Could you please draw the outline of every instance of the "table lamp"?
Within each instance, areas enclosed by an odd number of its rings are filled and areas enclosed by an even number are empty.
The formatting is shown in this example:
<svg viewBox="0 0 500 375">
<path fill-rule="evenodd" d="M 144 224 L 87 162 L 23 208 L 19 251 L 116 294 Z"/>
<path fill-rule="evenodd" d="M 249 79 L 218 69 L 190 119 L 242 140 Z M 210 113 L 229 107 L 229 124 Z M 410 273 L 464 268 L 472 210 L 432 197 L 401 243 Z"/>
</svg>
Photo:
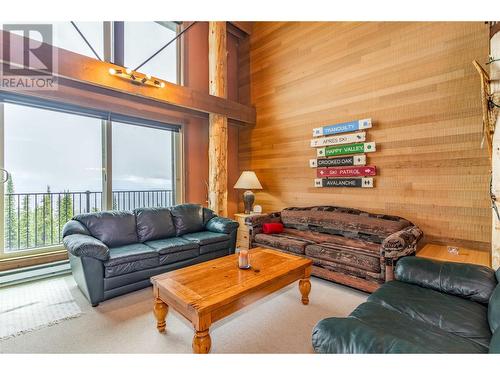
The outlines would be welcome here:
<svg viewBox="0 0 500 375">
<path fill-rule="evenodd" d="M 245 209 L 245 214 L 249 214 L 252 212 L 253 204 L 255 200 L 255 194 L 249 189 L 262 189 L 262 186 L 259 181 L 254 171 L 243 171 L 241 175 L 234 186 L 234 188 L 239 189 L 247 189 L 243 194 L 244 205 Z"/>
</svg>

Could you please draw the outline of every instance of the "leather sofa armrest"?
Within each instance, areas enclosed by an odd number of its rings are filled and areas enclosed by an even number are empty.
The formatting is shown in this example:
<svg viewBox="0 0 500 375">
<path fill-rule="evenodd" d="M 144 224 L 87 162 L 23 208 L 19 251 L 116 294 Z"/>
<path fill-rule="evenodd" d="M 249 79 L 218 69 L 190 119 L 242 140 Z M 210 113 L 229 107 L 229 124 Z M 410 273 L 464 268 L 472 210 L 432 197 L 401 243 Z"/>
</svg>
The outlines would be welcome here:
<svg viewBox="0 0 500 375">
<path fill-rule="evenodd" d="M 234 231 L 239 227 L 239 223 L 230 219 L 222 217 L 217 216 L 210 219 L 207 223 L 205 228 L 209 231 L 219 233 L 224 233 L 228 234 Z"/>
<path fill-rule="evenodd" d="M 281 213 L 279 212 L 272 212 L 274 213 L 264 214 L 257 214 L 250 216 L 245 219 L 245 224 L 250 227 L 253 228 L 261 227 L 264 223 L 277 222 L 281 222 Z"/>
<path fill-rule="evenodd" d="M 72 234 L 65 237 L 64 236 L 63 243 L 66 249 L 73 255 L 77 257 L 81 257 L 86 256 L 94 258 L 103 261 L 109 260 L 109 248 L 102 242 L 94 237 L 82 234 Z"/>
<path fill-rule="evenodd" d="M 386 237 L 382 243 L 381 248 L 381 253 L 382 257 L 395 259 L 412 254 L 416 251 L 416 246 L 418 242 L 423 236 L 423 232 L 416 226 L 410 226 L 405 228 Z"/>
<path fill-rule="evenodd" d="M 406 257 L 397 261 L 395 272 L 395 276 L 396 280 L 403 282 L 417 285 L 426 288 L 468 299 L 484 304 L 488 304 L 491 295 L 497 285 L 497 281 L 493 270 L 487 267 L 472 264 L 445 262 L 416 257 Z"/>
<path fill-rule="evenodd" d="M 62 232 L 62 236 L 65 237 L 69 235 L 76 234 L 89 235 L 90 237 L 90 233 L 86 227 L 80 222 L 72 219 L 67 222 L 63 227 Z"/>
</svg>

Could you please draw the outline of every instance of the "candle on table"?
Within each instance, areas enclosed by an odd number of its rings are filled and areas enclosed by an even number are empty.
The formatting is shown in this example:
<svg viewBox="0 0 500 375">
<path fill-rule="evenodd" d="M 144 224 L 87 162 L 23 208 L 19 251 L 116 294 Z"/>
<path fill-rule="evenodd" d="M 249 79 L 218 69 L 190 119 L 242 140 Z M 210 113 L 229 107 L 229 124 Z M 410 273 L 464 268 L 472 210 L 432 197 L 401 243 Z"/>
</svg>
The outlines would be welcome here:
<svg viewBox="0 0 500 375">
<path fill-rule="evenodd" d="M 239 255 L 239 267 L 242 268 L 248 268 L 249 264 L 249 257 L 248 250 L 240 250 Z"/>
</svg>

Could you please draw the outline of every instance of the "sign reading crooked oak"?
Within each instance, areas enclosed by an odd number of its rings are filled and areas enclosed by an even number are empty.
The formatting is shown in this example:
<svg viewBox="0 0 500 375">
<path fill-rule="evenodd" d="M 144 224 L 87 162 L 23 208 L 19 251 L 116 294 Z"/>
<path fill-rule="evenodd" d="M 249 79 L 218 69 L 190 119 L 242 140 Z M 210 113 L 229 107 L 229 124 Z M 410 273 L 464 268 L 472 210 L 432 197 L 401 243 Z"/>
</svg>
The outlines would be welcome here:
<svg viewBox="0 0 500 375">
<path fill-rule="evenodd" d="M 366 155 L 354 155 L 352 156 L 347 156 L 335 158 L 314 159 L 310 159 L 310 168 L 323 167 L 334 167 L 345 166 L 362 165 L 366 165 Z"/>
<path fill-rule="evenodd" d="M 360 188 L 358 187 L 367 188 L 373 188 L 373 178 L 368 178 L 335 178 L 331 179 L 325 178 L 318 178 L 314 180 L 314 187 L 353 187 Z"/>
<path fill-rule="evenodd" d="M 335 156 L 349 154 L 355 154 L 359 153 L 372 152 L 376 151 L 376 147 L 375 142 L 365 142 L 367 143 L 352 144 L 348 145 L 330 146 L 325 147 L 317 149 L 317 157 L 331 156 Z"/>
<path fill-rule="evenodd" d="M 327 137 L 323 138 L 311 139 L 311 147 L 320 147 L 336 145 L 353 143 L 364 142 L 366 138 L 366 132 L 361 132 L 357 133 L 349 134 Z"/>
<path fill-rule="evenodd" d="M 317 168 L 317 177 L 321 178 L 328 177 L 351 177 L 372 176 L 376 176 L 376 167 L 372 166 L 360 166 L 356 167 L 348 167 L 326 168 Z"/>
<path fill-rule="evenodd" d="M 313 128 L 313 137 L 324 136 L 334 134 L 352 132 L 359 130 L 371 128 L 372 126 L 371 119 L 363 119 L 349 122 L 332 125 L 325 126 L 318 128 Z"/>
</svg>

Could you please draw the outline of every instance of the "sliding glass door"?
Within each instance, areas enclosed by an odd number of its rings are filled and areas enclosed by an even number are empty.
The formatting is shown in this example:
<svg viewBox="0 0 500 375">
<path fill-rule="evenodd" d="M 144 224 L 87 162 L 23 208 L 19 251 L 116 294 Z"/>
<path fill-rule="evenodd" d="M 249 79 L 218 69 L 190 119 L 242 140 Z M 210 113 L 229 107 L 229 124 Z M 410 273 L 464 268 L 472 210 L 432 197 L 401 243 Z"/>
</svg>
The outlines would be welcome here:
<svg viewBox="0 0 500 375">
<path fill-rule="evenodd" d="M 3 165 L 6 181 L 3 187 L 4 198 L 3 233 L 4 256 L 17 255 L 21 252 L 32 251 L 41 248 L 49 250 L 61 243 L 61 228 L 74 214 L 101 209 L 102 174 L 101 165 L 101 120 L 93 118 L 8 103 L 3 103 Z"/>
<path fill-rule="evenodd" d="M 0 100 L 0 166 L 4 172 L 4 183 L 0 193 L 0 210 L 4 212 L 0 217 L 0 258 L 36 254 L 61 249 L 61 231 L 65 223 L 77 214 L 109 209 L 130 210 L 140 207 L 165 207 L 175 204 L 175 144 L 177 128 L 166 124 L 155 124 L 139 119 L 114 121 L 111 113 L 106 120 L 104 115 L 64 111 L 41 105 L 35 106 Z"/>
<path fill-rule="evenodd" d="M 167 207 L 173 205 L 175 200 L 174 188 L 173 147 L 174 133 L 156 128 L 113 122 L 112 127 L 112 142 L 113 146 L 112 163 L 113 209 L 123 209 L 130 210 L 140 207 Z"/>
</svg>

